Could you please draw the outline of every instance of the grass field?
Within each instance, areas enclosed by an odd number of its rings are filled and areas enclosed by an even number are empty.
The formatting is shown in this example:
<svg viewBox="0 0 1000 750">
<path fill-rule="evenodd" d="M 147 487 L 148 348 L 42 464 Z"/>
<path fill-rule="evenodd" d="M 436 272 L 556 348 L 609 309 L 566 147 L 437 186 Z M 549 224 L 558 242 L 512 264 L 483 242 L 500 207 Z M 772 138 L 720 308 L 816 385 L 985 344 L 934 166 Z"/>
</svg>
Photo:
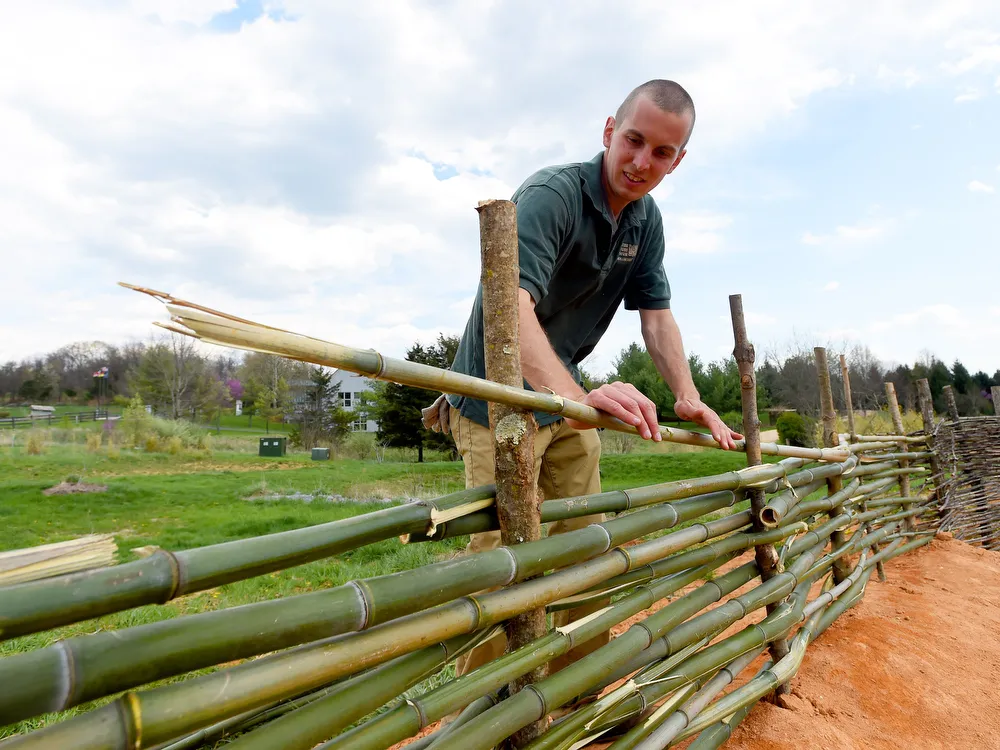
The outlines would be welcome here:
<svg viewBox="0 0 1000 750">
<path fill-rule="evenodd" d="M 315 463 L 302 451 L 276 459 L 255 456 L 256 437 L 245 436 L 240 450 L 185 450 L 175 454 L 124 448 L 89 451 L 77 431 L 53 430 L 46 434 L 63 442 L 47 442 L 41 455 L 30 455 L 20 435 L 12 443 L 0 439 L 0 520 L 6 532 L 0 537 L 0 550 L 15 549 L 68 539 L 90 533 L 113 533 L 118 546 L 120 563 L 136 559 L 132 549 L 148 545 L 180 550 L 337 520 L 415 498 L 433 498 L 465 487 L 461 461 L 364 461 L 350 458 Z M 188 614 L 297 594 L 431 563 L 458 553 L 468 540 L 460 537 L 440 543 L 403 545 L 395 538 L 332 558 L 187 596 L 164 605 L 148 606 L 1 643 L 0 656 L 45 646 L 57 639 L 105 629 L 118 629 Z M 744 455 L 691 449 L 687 452 L 667 452 L 678 447 L 646 444 L 629 454 L 605 455 L 601 463 L 603 488 L 609 490 L 724 472 L 745 466 Z M 41 491 L 69 478 L 108 486 L 106 492 L 47 496 Z M 50 715 L 0 730 L 0 737 L 34 728 L 58 717 Z M 59 718 L 98 704 L 92 704 L 60 714 Z M 78 428 L 81 435 L 98 427 Z"/>
</svg>

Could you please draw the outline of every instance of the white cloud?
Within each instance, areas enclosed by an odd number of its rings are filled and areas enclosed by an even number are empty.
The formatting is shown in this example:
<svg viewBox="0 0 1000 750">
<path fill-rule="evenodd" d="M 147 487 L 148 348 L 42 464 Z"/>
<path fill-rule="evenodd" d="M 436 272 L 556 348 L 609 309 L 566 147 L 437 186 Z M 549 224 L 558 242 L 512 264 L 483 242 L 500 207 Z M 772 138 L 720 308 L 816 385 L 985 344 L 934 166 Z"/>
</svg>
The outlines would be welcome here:
<svg viewBox="0 0 1000 750">
<path fill-rule="evenodd" d="M 835 291 L 839 288 L 840 284 L 839 282 L 834 280 L 829 282 L 823 287 L 824 291 L 830 292 Z"/>
<path fill-rule="evenodd" d="M 876 74 L 877 80 L 891 86 L 901 85 L 905 88 L 911 88 L 921 80 L 921 76 L 911 67 L 904 70 L 895 70 L 884 64 L 879 64 Z"/>
<path fill-rule="evenodd" d="M 966 103 L 980 100 L 984 96 L 981 90 L 977 88 L 968 88 L 954 98 L 954 103 Z"/>
<path fill-rule="evenodd" d="M 818 246 L 834 244 L 860 244 L 874 241 L 883 237 L 892 229 L 894 222 L 890 219 L 878 219 L 876 220 L 864 220 L 851 225 L 839 225 L 832 233 L 824 234 L 818 234 L 808 231 L 804 232 L 801 238 L 803 244 Z"/>
<path fill-rule="evenodd" d="M 951 74 L 962 74 L 983 67 L 991 67 L 995 64 L 1000 63 L 1000 34 L 986 29 L 978 29 L 964 31 L 956 35 L 945 45 L 947 49 L 957 50 L 959 56 L 957 60 L 949 61 L 943 64 L 944 69 Z"/>
<path fill-rule="evenodd" d="M 967 188 L 971 192 L 994 193 L 996 188 L 992 185 L 976 180 L 968 182 Z"/>
<path fill-rule="evenodd" d="M 664 214 L 663 219 L 667 254 L 674 252 L 697 254 L 705 254 L 717 252 L 724 244 L 724 230 L 732 224 L 732 217 L 707 211 L 697 211 L 678 214 Z"/>
</svg>

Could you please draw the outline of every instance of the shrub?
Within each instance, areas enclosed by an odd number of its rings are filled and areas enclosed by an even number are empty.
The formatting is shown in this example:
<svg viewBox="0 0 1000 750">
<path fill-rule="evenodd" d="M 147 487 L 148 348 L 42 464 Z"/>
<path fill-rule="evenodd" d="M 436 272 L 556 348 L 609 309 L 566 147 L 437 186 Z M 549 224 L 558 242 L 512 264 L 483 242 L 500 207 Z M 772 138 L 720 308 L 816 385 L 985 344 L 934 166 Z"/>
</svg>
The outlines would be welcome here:
<svg viewBox="0 0 1000 750">
<path fill-rule="evenodd" d="M 631 434 L 605 429 L 600 432 L 602 452 L 613 455 L 628 454 L 634 450 L 639 439 L 641 439 Z"/>
<path fill-rule="evenodd" d="M 180 453 L 183 448 L 183 442 L 179 436 L 173 436 L 168 439 L 166 448 L 167 452 L 173 455 Z"/>
<path fill-rule="evenodd" d="M 160 450 L 160 446 L 158 437 L 154 435 L 147 435 L 144 441 L 144 447 L 146 452 L 156 452 Z"/>
<path fill-rule="evenodd" d="M 740 434 L 744 434 L 743 430 L 742 413 L 734 411 L 729 411 L 720 415 L 720 417 L 725 424 L 732 430 Z"/>
<path fill-rule="evenodd" d="M 803 447 L 816 447 L 816 436 L 817 422 L 810 417 L 801 415 L 796 412 L 785 412 L 777 419 L 776 426 L 781 442 L 787 445 Z"/>
<path fill-rule="evenodd" d="M 72 485 L 79 484 L 81 480 L 79 475 L 72 474 L 66 477 L 64 483 Z"/>
<path fill-rule="evenodd" d="M 100 449 L 102 441 L 102 434 L 99 432 L 92 432 L 86 435 L 86 446 L 88 451 L 95 452 Z"/>
<path fill-rule="evenodd" d="M 44 451 L 44 436 L 41 431 L 33 429 L 27 433 L 26 450 L 29 455 L 41 455 Z"/>
<path fill-rule="evenodd" d="M 10 418 L 11 415 L 10 411 L 0 410 L 0 419 L 5 418 Z"/>
</svg>

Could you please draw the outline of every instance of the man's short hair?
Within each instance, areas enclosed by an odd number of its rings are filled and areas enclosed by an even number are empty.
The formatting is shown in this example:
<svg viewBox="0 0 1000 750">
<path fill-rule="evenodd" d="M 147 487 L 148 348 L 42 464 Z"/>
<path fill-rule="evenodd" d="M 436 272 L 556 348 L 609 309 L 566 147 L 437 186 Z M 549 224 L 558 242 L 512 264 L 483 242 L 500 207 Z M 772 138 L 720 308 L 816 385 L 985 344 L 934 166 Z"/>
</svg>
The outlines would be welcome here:
<svg viewBox="0 0 1000 750">
<path fill-rule="evenodd" d="M 653 79 L 642 84 L 633 89 L 619 107 L 615 115 L 616 127 L 630 114 L 636 100 L 640 96 L 645 96 L 659 108 L 663 111 L 681 116 L 689 114 L 691 119 L 691 126 L 688 137 L 693 130 L 695 119 L 695 108 L 693 100 L 687 91 L 679 84 L 671 80 L 659 79 Z"/>
</svg>

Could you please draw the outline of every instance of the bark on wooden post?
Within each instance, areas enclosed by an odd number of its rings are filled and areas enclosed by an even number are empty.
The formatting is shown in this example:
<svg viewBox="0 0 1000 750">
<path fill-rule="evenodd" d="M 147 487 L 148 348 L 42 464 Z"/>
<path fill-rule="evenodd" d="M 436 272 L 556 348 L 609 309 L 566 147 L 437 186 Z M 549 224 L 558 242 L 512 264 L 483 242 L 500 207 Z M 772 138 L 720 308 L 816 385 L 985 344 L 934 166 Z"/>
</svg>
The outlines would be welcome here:
<svg viewBox="0 0 1000 750">
<path fill-rule="evenodd" d="M 1000 417 L 1000 386 L 992 386 L 991 389 L 992 401 L 995 415 Z"/>
<path fill-rule="evenodd" d="M 829 367 L 825 347 L 814 347 L 819 384 L 823 430 L 823 442 L 825 447 L 836 447 L 839 443 L 836 428 L 836 416 Z M 850 575 L 851 566 L 849 561 L 842 557 L 833 563 L 833 575 L 835 583 L 840 583 Z M 835 550 L 847 543 L 848 538 L 843 530 L 837 530 L 831 536 L 831 545 Z M 838 493 L 843 487 L 842 477 L 836 476 L 827 479 L 828 494 Z M 843 513 L 843 504 L 831 508 L 830 517 Z"/>
<path fill-rule="evenodd" d="M 485 364 L 485 379 L 522 388 L 524 382 L 520 362 L 518 301 L 519 275 L 517 224 L 515 203 L 505 200 L 490 200 L 479 203 L 481 240 Z M 512 545 L 541 539 L 539 498 L 534 473 L 534 441 L 537 425 L 531 412 L 491 402 L 488 406 L 490 426 L 495 438 L 495 467 L 496 505 L 503 545 Z M 513 617 L 505 625 L 509 652 L 545 635 L 547 626 L 544 608 Z M 521 730 L 511 738 L 515 747 L 523 746 L 543 732 L 548 722 L 543 720 Z M 526 685 L 544 678 L 546 670 L 543 665 L 510 684 L 512 694 Z"/>
<path fill-rule="evenodd" d="M 945 385 L 943 389 L 946 400 L 947 407 L 950 420 L 957 422 L 959 419 L 959 414 L 954 390 L 951 385 Z"/>
<path fill-rule="evenodd" d="M 853 407 L 849 371 L 845 356 L 840 354 L 840 362 L 843 382 L 844 386 L 845 402 L 850 440 L 852 442 L 856 442 L 857 436 Z"/>
<path fill-rule="evenodd" d="M 934 446 L 934 421 L 933 402 L 928 379 L 924 378 L 917 380 L 918 400 L 921 411 L 924 430 L 927 437 L 926 448 L 931 454 L 930 461 L 933 483 L 935 491 L 935 497 L 939 507 L 942 501 L 940 487 L 943 477 L 940 461 Z"/>
<path fill-rule="evenodd" d="M 754 369 L 755 351 L 747 336 L 741 295 L 730 295 L 730 306 L 735 341 L 734 356 L 739 368 L 741 390 L 743 427 L 748 467 L 762 464 L 760 441 L 760 422 L 757 409 L 756 384 Z M 766 581 L 781 572 L 778 555 L 773 543 L 755 547 L 755 557 L 762 581 Z M 767 502 L 763 488 L 748 488 L 747 493 L 751 503 L 753 531 L 767 530 L 760 520 L 760 514 Z M 784 638 L 768 644 L 775 662 L 788 654 L 789 648 Z M 775 696 L 790 692 L 790 683 L 785 683 L 776 688 Z M 767 613 L 771 614 L 780 602 L 767 605 Z"/>
<path fill-rule="evenodd" d="M 897 435 L 906 435 L 893 382 L 885 382 L 885 390 L 894 429 Z M 901 475 L 898 480 L 900 495 L 904 497 L 911 497 L 910 475 Z M 916 523 L 914 517 L 907 517 L 904 522 L 906 531 L 916 531 Z M 899 445 L 902 452 L 909 452 L 908 444 L 904 441 Z M 908 459 L 900 459 L 901 468 L 907 468 L 910 463 Z"/>
</svg>

